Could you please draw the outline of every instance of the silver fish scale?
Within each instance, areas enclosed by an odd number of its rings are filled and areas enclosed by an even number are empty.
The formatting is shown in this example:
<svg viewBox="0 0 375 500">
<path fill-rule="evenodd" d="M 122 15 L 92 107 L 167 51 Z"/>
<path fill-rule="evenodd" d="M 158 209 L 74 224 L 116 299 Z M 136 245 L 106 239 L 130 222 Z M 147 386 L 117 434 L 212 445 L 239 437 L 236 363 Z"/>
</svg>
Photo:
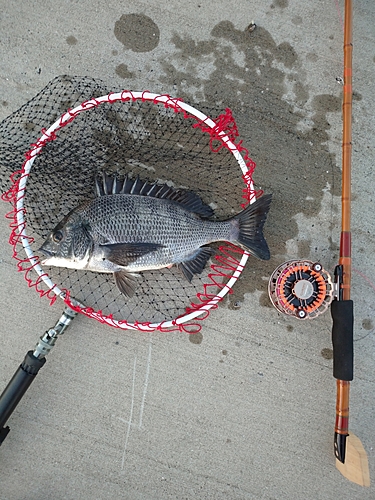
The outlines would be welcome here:
<svg viewBox="0 0 375 500">
<path fill-rule="evenodd" d="M 89 231 L 96 245 L 123 243 L 154 243 L 164 245 L 156 251 L 144 255 L 132 263 L 131 270 L 144 269 L 148 267 L 163 266 L 188 260 L 193 257 L 199 247 L 214 241 L 229 240 L 231 226 L 230 222 L 216 222 L 204 220 L 175 203 L 168 200 L 137 195 L 118 194 L 103 196 L 94 200 L 84 208 L 81 214 L 83 220 L 88 222 L 90 227 Z"/>
</svg>

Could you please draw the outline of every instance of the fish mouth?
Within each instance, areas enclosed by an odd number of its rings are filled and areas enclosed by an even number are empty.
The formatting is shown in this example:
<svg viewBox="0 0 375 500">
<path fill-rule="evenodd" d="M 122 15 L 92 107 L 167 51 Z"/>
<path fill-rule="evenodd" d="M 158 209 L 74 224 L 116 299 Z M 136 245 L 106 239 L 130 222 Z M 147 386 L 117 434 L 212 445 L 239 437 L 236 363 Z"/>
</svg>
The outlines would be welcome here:
<svg viewBox="0 0 375 500">
<path fill-rule="evenodd" d="M 41 252 L 45 255 L 49 257 L 53 256 L 53 253 L 50 251 L 42 247 L 41 247 L 37 250 L 40 252 Z"/>
<path fill-rule="evenodd" d="M 42 253 L 45 258 L 42 260 L 41 261 L 42 264 L 46 264 L 46 263 L 50 258 L 54 256 L 53 252 L 52 252 L 41 247 L 37 250 Z"/>
</svg>

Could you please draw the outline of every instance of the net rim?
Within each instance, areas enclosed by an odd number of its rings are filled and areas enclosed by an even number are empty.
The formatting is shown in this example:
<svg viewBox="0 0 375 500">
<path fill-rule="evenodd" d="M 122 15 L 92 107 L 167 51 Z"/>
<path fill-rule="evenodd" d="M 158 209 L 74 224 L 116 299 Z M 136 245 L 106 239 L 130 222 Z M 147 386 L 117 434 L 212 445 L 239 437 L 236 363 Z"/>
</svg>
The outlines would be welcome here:
<svg viewBox="0 0 375 500">
<path fill-rule="evenodd" d="M 110 316 L 106 316 L 99 311 L 95 311 L 69 297 L 69 293 L 59 288 L 42 268 L 38 257 L 34 255 L 30 243 L 31 238 L 27 234 L 25 229 L 27 224 L 25 217 L 26 211 L 23 203 L 28 177 L 35 159 L 47 142 L 54 140 L 56 132 L 71 122 L 81 113 L 97 107 L 104 103 L 126 102 L 130 100 L 151 101 L 155 104 L 162 104 L 166 107 L 171 107 L 177 111 L 182 111 L 193 116 L 213 130 L 217 127 L 216 123 L 205 114 L 180 99 L 147 91 L 134 91 L 124 90 L 117 93 L 112 93 L 88 100 L 62 114 L 48 129 L 42 129 L 42 135 L 25 155 L 27 159 L 23 164 L 21 174 L 17 184 L 17 191 L 15 201 L 16 217 L 19 240 L 22 244 L 29 262 L 39 277 L 55 296 L 62 298 L 67 305 L 91 318 L 121 329 L 140 330 L 150 332 L 159 329 L 167 329 L 183 325 L 206 313 L 220 302 L 231 289 L 239 277 L 249 257 L 249 253 L 244 251 L 238 264 L 227 284 L 219 291 L 215 297 L 211 298 L 191 312 L 186 313 L 174 319 L 155 323 L 129 322 L 125 320 L 117 320 Z M 240 152 L 239 148 L 228 136 L 224 131 L 219 130 L 215 136 L 234 156 L 246 180 L 249 189 L 254 190 L 253 181 L 246 176 L 248 169 L 245 161 Z M 249 200 L 251 204 L 255 201 L 255 197 Z"/>
</svg>

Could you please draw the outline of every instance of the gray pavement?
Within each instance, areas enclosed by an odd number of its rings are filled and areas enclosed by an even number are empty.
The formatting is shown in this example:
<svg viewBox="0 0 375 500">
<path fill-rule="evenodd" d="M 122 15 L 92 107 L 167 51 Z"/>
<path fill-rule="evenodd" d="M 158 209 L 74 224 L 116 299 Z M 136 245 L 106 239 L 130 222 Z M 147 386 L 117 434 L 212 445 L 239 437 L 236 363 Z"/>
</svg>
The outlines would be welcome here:
<svg viewBox="0 0 375 500">
<path fill-rule="evenodd" d="M 39 92 L 55 76 L 65 74 L 98 78 L 115 91 L 127 89 L 168 93 L 194 105 L 219 111 L 231 107 L 246 147 L 257 164 L 254 180 L 275 198 L 265 231 L 273 257 L 266 263 L 251 259 L 234 295 L 204 321 L 201 336 L 194 338 L 183 333 L 151 333 L 123 332 L 79 316 L 57 344 L 42 371 L 8 422 L 12 430 L 0 449 L 0 500 L 117 499 L 145 500 L 184 499 L 375 499 L 375 486 L 365 489 L 346 481 L 335 468 L 332 445 L 336 390 L 329 353 L 331 320 L 329 312 L 308 323 L 281 316 L 271 307 L 267 295 L 267 279 L 276 266 L 291 257 L 318 260 L 331 272 L 337 260 L 340 228 L 341 88 L 335 78 L 342 75 L 343 0 L 299 2 L 294 0 L 215 2 L 81 0 L 41 1 L 1 0 L 0 15 L 0 119 L 4 119 Z M 375 39 L 374 28 L 375 4 L 370 0 L 357 0 L 354 9 L 353 236 L 353 298 L 355 302 L 355 379 L 351 387 L 351 429 L 361 440 L 368 454 L 371 477 L 375 479 L 374 399 L 375 297 L 373 216 L 374 90 Z M 8 224 L 3 216 L 10 207 L 1 202 L 1 244 L 0 333 L 1 341 L 0 388 L 4 387 L 26 353 L 63 312 L 62 302 L 49 307 L 47 301 L 28 289 L 11 256 Z M 245 30 L 253 19 L 259 27 L 251 34 Z M 240 301 L 241 308 L 233 308 L 234 301 Z"/>
</svg>

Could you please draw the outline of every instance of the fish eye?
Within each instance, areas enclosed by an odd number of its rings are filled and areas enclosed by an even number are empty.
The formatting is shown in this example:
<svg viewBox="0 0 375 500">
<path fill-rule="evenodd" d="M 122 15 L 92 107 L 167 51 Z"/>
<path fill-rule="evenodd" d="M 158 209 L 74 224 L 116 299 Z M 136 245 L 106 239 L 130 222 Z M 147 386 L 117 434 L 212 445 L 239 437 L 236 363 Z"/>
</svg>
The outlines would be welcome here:
<svg viewBox="0 0 375 500">
<path fill-rule="evenodd" d="M 58 243 L 61 242 L 64 236 L 62 231 L 60 230 L 58 230 L 52 234 L 52 238 L 54 242 Z"/>
</svg>

